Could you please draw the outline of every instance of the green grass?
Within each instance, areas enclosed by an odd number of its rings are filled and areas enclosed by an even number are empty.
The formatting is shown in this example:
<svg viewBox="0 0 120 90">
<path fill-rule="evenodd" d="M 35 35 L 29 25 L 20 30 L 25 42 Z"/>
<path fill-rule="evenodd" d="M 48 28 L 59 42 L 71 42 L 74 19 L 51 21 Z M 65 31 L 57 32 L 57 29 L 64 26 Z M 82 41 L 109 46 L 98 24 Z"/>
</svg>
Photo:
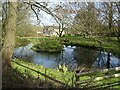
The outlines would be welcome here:
<svg viewBox="0 0 120 90">
<path fill-rule="evenodd" d="M 110 42 L 111 43 L 106 42 L 108 41 L 107 38 L 108 37 L 97 37 L 85 38 L 81 36 L 65 36 L 63 37 L 52 37 L 38 38 L 30 38 L 28 39 L 31 43 L 36 44 L 39 42 L 50 41 L 54 40 L 59 41 L 63 42 L 61 43 L 63 44 L 67 46 L 67 45 L 71 45 L 74 46 L 74 45 L 88 48 L 99 49 L 100 46 L 99 41 L 101 41 L 102 42 L 101 47 L 103 51 L 109 51 L 116 54 L 120 54 L 120 49 L 119 45 L 117 41 L 117 38 L 115 37 L 111 37 Z M 67 42 L 63 41 L 66 39 L 69 41 Z"/>
<path fill-rule="evenodd" d="M 63 46 L 59 41 L 53 40 L 46 41 L 48 40 L 44 41 L 42 41 L 37 44 L 35 44 L 32 48 L 32 50 L 39 52 L 46 52 L 55 53 L 63 51 Z"/>
<path fill-rule="evenodd" d="M 34 45 L 39 43 L 42 42 L 50 42 L 54 41 L 59 42 L 59 41 L 64 45 L 68 46 L 69 45 L 74 46 L 78 46 L 82 47 L 95 49 L 98 50 L 100 49 L 100 43 L 98 42 L 101 42 L 101 47 L 102 51 L 106 51 L 109 52 L 107 51 L 114 53 L 112 54 L 116 54 L 120 55 L 120 46 L 118 42 L 116 37 L 112 37 L 110 38 L 110 42 L 108 42 L 108 38 L 106 37 L 94 37 L 94 36 L 89 38 L 87 37 L 85 38 L 81 36 L 65 36 L 61 37 L 47 37 L 41 38 L 43 37 L 39 38 L 40 37 L 36 38 L 22 38 L 27 40 L 31 42 L 29 43 L 33 43 Z M 50 47 L 52 44 L 53 43 L 49 43 Z M 24 45 L 24 43 L 20 44 L 23 45 Z M 25 44 L 26 46 L 26 41 Z"/>
<path fill-rule="evenodd" d="M 42 73 L 47 75 L 51 77 L 64 83 L 69 85 L 70 87 L 72 84 L 72 79 L 74 83 L 73 83 L 75 86 L 75 77 L 74 72 L 68 72 L 70 71 L 65 72 L 61 72 L 54 69 L 54 70 L 52 69 L 43 67 L 43 66 L 30 63 L 20 60 L 16 59 L 14 60 L 15 62 L 12 62 L 12 67 L 18 71 L 23 74 L 24 77 L 28 77 L 29 75 L 35 77 L 33 78 L 38 78 L 38 76 L 41 80 L 45 80 L 50 81 L 50 80 L 46 78 L 42 75 L 37 73 L 38 72 L 34 72 L 34 71 L 19 65 L 15 63 L 16 62 L 27 67 L 31 68 Z M 98 82 L 94 82 L 81 84 L 80 86 L 82 85 L 83 88 L 85 86 L 83 85 L 89 86 L 89 84 L 92 85 L 100 85 L 102 84 L 107 85 L 105 84 L 115 82 L 120 80 L 120 78 L 109 78 L 111 79 L 106 79 Z M 97 72 L 95 73 L 90 75 L 88 74 L 89 75 L 80 76 L 80 81 L 84 81 L 92 78 L 103 76 L 107 75 L 105 74 L 103 74 L 99 72 Z M 119 73 L 118 71 L 116 72 L 117 71 L 113 71 L 106 73 L 109 74 Z M 111 88 L 116 88 L 120 89 L 119 85 L 115 86 Z M 58 83 L 53 82 L 56 84 Z"/>
<path fill-rule="evenodd" d="M 111 42 L 109 43 L 107 42 L 107 38 L 105 37 L 96 37 L 86 38 L 78 36 L 67 36 L 62 37 L 51 37 L 47 38 L 49 37 L 43 38 L 26 38 L 26 40 L 31 41 L 29 42 L 34 44 L 34 45 L 41 42 L 50 42 L 54 41 L 56 42 L 60 41 L 62 44 L 75 46 L 79 46 L 83 47 L 96 49 L 98 50 L 100 46 L 99 42 L 97 41 L 101 41 L 102 43 L 102 47 L 101 47 L 103 51 L 109 51 L 116 54 L 120 55 L 120 48 L 117 42 L 117 39 L 114 37 L 111 38 Z M 21 60 L 15 59 L 15 61 L 21 64 L 34 69 L 40 72 L 50 76 L 51 77 L 62 82 L 67 83 L 69 84 L 67 85 L 72 85 L 72 78 L 74 74 L 74 72 L 69 72 L 63 73 L 59 71 L 43 67 L 44 66 L 37 65 L 30 63 L 25 62 Z M 30 75 L 35 77 L 36 78 L 38 77 L 38 73 L 34 72 L 31 70 L 25 68 L 21 66 L 16 64 L 17 63 L 12 63 L 13 68 L 16 69 L 25 76 L 27 77 L 28 76 L 24 73 L 30 74 Z M 97 85 L 106 84 L 110 82 L 113 83 L 111 82 L 119 81 L 120 79 L 120 78 L 113 78 L 109 79 L 97 82 L 98 83 L 90 83 L 93 85 Z M 81 75 L 80 80 L 85 80 L 99 76 L 104 76 L 107 74 L 96 73 L 92 75 L 82 76 Z M 119 90 L 120 90 L 120 86 L 118 85 L 113 87 L 111 87 Z M 45 80 L 45 77 L 39 74 L 40 79 Z M 118 73 L 120 72 L 113 71 L 111 72 L 108 73 L 110 74 Z M 73 79 L 75 82 L 75 77 Z M 25 45 L 26 43 L 25 44 L 21 44 L 21 45 Z M 87 85 L 86 83 L 85 85 Z"/>
<path fill-rule="evenodd" d="M 18 37 L 16 37 L 15 42 L 15 47 L 25 46 L 31 42 L 27 39 L 22 38 Z"/>
<path fill-rule="evenodd" d="M 25 62 L 21 60 L 15 59 L 14 61 L 23 65 L 31 68 L 36 70 L 37 71 L 38 71 L 42 73 L 50 76 L 51 77 L 64 83 L 68 82 L 69 85 L 72 83 L 70 79 L 72 78 L 73 72 L 69 72 L 63 73 L 56 70 L 51 69 L 47 68 L 44 67 L 40 65 L 36 65 L 31 63 Z M 38 73 L 35 72 L 31 70 L 21 66 L 13 62 L 12 63 L 13 68 L 18 70 L 19 72 L 23 73 L 24 77 L 26 74 L 25 75 L 26 71 L 28 73 L 36 78 L 38 77 Z M 39 74 L 39 77 L 43 80 L 45 80 L 45 77 L 44 76 Z"/>
<path fill-rule="evenodd" d="M 96 37 L 86 38 L 78 36 L 66 36 L 68 37 L 64 37 L 60 38 L 63 39 L 61 40 L 68 39 L 69 42 L 62 42 L 66 45 L 72 45 L 84 47 L 89 48 L 98 49 L 99 50 L 100 45 L 99 41 L 101 41 L 101 47 L 102 51 L 107 51 L 108 52 L 109 51 L 116 54 L 120 55 L 120 47 L 118 43 L 116 38 L 115 37 L 111 37 L 110 44 L 108 41 L 107 43 L 107 38 L 105 37 Z"/>
</svg>

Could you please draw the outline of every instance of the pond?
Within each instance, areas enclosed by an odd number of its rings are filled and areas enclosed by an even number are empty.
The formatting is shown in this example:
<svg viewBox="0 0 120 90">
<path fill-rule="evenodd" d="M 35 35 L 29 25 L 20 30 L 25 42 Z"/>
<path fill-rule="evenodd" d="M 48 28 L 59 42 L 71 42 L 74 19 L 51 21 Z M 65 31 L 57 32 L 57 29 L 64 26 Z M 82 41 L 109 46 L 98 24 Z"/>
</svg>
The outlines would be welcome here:
<svg viewBox="0 0 120 90">
<path fill-rule="evenodd" d="M 34 45 L 32 44 L 27 44 L 29 45 L 17 48 L 14 49 L 14 52 L 13 56 L 17 58 L 21 59 L 28 62 L 33 62 L 31 63 L 42 65 L 47 68 L 57 69 L 55 68 L 57 68 L 59 64 L 65 64 L 68 68 L 68 70 L 74 70 L 77 66 L 81 67 L 82 66 L 89 68 L 98 68 L 100 69 L 107 68 L 107 67 L 109 63 L 109 67 L 111 68 L 120 66 L 120 57 L 118 56 L 116 56 L 111 53 L 110 54 L 110 59 L 108 64 L 108 62 L 107 57 L 108 59 L 108 53 L 106 52 L 101 52 L 94 50 L 80 47 L 72 46 L 73 47 L 69 46 L 64 46 L 64 51 L 60 53 L 51 53 L 53 54 L 47 53 L 42 53 L 44 52 L 38 53 L 36 52 L 31 50 L 30 48 Z"/>
</svg>

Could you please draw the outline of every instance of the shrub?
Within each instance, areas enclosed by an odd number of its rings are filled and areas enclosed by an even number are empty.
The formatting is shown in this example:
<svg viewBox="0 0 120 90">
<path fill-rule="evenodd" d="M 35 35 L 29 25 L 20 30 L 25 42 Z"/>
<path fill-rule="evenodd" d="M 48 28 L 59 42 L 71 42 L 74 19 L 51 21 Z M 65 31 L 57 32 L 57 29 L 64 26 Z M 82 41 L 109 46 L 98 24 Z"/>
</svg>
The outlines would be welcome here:
<svg viewBox="0 0 120 90">
<path fill-rule="evenodd" d="M 44 41 L 33 46 L 32 49 L 33 50 L 39 52 L 51 52 L 52 53 L 57 52 L 61 52 L 63 50 L 63 46 L 60 42 L 56 41 L 49 40 L 51 41 Z"/>
<path fill-rule="evenodd" d="M 15 47 L 25 46 L 30 43 L 30 41 L 26 39 L 20 38 L 16 38 L 15 43 Z"/>
</svg>

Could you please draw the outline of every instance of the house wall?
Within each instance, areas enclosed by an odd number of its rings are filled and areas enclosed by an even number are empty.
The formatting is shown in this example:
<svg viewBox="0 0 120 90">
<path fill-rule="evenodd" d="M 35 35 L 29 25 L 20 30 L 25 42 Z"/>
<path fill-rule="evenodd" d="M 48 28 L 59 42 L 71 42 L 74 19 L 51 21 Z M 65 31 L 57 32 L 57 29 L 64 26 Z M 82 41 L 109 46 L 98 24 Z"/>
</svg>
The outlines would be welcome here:
<svg viewBox="0 0 120 90">
<path fill-rule="evenodd" d="M 56 29 L 55 27 L 51 27 L 47 28 L 44 28 L 43 31 L 37 32 L 37 34 L 43 34 L 43 36 L 58 36 L 59 30 L 59 28 Z M 62 34 L 63 36 L 65 33 L 65 31 L 63 31 Z"/>
</svg>

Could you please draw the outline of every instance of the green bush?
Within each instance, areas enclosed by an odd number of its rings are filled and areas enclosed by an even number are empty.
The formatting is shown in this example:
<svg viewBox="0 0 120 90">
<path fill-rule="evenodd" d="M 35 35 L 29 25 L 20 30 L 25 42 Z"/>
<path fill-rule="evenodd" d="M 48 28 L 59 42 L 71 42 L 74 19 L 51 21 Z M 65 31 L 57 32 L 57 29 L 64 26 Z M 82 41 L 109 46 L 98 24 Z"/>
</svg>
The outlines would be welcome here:
<svg viewBox="0 0 120 90">
<path fill-rule="evenodd" d="M 30 43 L 30 41 L 26 39 L 20 38 L 16 38 L 15 43 L 15 47 L 25 46 Z"/>
<path fill-rule="evenodd" d="M 44 41 L 33 46 L 31 49 L 38 52 L 51 52 L 52 53 L 57 52 L 61 52 L 63 50 L 63 46 L 60 42 L 55 40 L 56 41 L 52 40 L 54 41 L 51 40 L 49 41 Z"/>
</svg>

